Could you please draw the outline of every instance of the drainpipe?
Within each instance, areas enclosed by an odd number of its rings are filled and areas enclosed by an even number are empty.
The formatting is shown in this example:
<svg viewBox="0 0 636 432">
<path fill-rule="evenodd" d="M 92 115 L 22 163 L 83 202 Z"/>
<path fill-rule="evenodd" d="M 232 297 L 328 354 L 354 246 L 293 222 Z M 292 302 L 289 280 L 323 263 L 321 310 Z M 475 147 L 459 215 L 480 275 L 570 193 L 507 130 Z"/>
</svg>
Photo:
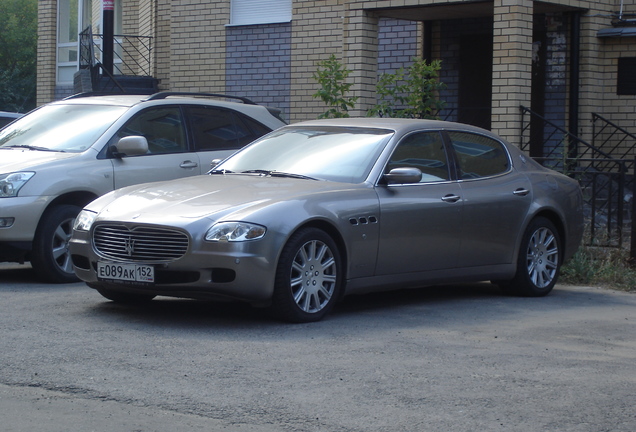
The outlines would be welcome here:
<svg viewBox="0 0 636 432">
<path fill-rule="evenodd" d="M 569 123 L 569 131 L 573 136 L 578 136 L 579 132 L 579 97 L 580 75 L 580 12 L 572 12 L 571 17 L 570 48 L 570 81 L 569 104 L 570 108 Z M 578 150 L 576 145 L 572 145 L 569 150 L 569 158 L 575 158 L 578 154 Z"/>
<path fill-rule="evenodd" d="M 423 24 L 423 36 L 424 42 L 423 47 L 422 58 L 429 64 L 432 60 L 432 36 L 433 32 L 432 27 L 432 21 L 425 21 Z"/>
<path fill-rule="evenodd" d="M 102 64 L 105 70 L 112 76 L 113 74 L 114 52 L 114 0 L 103 0 L 102 4 L 103 6 L 103 44 L 102 48 L 103 52 L 102 60 Z"/>
</svg>

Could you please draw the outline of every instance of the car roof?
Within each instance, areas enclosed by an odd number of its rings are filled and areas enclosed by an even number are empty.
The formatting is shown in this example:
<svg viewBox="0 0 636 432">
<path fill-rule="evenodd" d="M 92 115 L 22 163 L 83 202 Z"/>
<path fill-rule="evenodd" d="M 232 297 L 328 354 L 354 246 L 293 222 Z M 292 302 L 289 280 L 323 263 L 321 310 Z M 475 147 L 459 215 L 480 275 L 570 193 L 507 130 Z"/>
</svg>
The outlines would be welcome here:
<svg viewBox="0 0 636 432">
<path fill-rule="evenodd" d="M 392 118 L 359 117 L 361 118 L 346 118 L 311 120 L 293 124 L 289 126 L 328 126 L 376 128 L 392 130 L 400 134 L 408 133 L 413 130 L 432 129 L 430 130 L 449 129 L 456 129 L 485 134 L 496 137 L 494 133 L 478 127 L 466 124 L 438 120 L 416 119 Z"/>
<path fill-rule="evenodd" d="M 246 98 L 235 96 L 218 94 L 198 93 L 166 92 L 161 92 L 150 95 L 126 94 L 92 95 L 75 95 L 59 101 L 53 102 L 49 105 L 102 105 L 130 107 L 142 104 L 150 106 L 170 105 L 175 103 L 184 104 L 206 105 L 210 106 L 228 108 L 259 119 L 261 122 L 265 121 L 271 128 L 276 128 L 286 124 L 281 118 L 279 109 L 256 104 Z M 221 99 L 235 99 L 241 102 L 235 102 Z M 270 115 L 264 116 L 267 111 Z M 269 118 L 276 119 L 270 122 Z"/>
</svg>

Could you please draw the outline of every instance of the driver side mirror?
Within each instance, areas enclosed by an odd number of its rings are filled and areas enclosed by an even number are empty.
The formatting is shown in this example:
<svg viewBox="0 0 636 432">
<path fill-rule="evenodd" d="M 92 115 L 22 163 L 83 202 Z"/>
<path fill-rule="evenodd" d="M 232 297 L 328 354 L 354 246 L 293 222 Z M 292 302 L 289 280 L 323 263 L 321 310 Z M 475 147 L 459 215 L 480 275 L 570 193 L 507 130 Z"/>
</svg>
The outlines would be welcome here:
<svg viewBox="0 0 636 432">
<path fill-rule="evenodd" d="M 116 144 L 112 146 L 112 152 L 114 156 L 120 158 L 124 156 L 133 156 L 140 155 L 148 153 L 148 143 L 146 138 L 142 136 L 128 136 L 120 139 Z"/>
<path fill-rule="evenodd" d="M 422 178 L 422 172 L 417 168 L 405 167 L 400 168 L 394 168 L 388 173 L 382 177 L 386 180 L 387 184 L 408 184 L 419 183 Z"/>
</svg>

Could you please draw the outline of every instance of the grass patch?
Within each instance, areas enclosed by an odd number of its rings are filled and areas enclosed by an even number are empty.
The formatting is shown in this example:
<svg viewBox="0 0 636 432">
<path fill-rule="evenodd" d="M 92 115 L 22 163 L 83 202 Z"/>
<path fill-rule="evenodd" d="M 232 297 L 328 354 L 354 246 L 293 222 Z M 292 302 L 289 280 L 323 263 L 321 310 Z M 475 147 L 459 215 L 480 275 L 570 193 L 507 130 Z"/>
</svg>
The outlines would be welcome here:
<svg viewBox="0 0 636 432">
<path fill-rule="evenodd" d="M 589 246 L 581 246 L 572 259 L 564 265 L 561 270 L 560 283 L 584 285 L 595 285 L 630 292 L 636 292 L 636 266 L 630 265 L 630 259 L 628 251 L 616 248 L 609 248 Z"/>
</svg>

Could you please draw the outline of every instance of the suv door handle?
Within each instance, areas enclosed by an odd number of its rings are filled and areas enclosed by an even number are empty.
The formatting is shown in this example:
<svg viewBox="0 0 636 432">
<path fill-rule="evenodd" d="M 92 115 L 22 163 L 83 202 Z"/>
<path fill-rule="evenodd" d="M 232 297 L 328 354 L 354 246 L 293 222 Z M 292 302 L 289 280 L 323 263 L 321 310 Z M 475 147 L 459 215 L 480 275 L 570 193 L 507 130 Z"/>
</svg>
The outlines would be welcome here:
<svg viewBox="0 0 636 432">
<path fill-rule="evenodd" d="M 187 169 L 194 168 L 198 167 L 198 164 L 195 162 L 188 160 L 184 161 L 180 164 L 181 169 L 182 168 Z"/>
<path fill-rule="evenodd" d="M 527 189 L 523 188 L 519 188 L 514 191 L 513 194 L 519 196 L 524 196 L 528 195 L 530 191 Z"/>
<path fill-rule="evenodd" d="M 453 203 L 459 201 L 460 199 L 460 197 L 456 195 L 452 194 L 448 194 L 441 198 L 442 201 L 447 202 Z"/>
</svg>

